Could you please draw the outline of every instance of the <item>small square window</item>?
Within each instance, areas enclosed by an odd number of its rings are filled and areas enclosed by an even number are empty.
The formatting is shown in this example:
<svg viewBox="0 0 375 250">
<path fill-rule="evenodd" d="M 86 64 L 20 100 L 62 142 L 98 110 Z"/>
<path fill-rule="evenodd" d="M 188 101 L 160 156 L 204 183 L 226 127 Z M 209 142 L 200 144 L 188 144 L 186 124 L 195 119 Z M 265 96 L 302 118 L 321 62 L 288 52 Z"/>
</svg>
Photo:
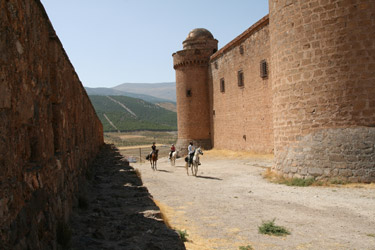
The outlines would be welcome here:
<svg viewBox="0 0 375 250">
<path fill-rule="evenodd" d="M 260 77 L 265 78 L 269 77 L 268 76 L 268 67 L 267 62 L 266 60 L 262 60 L 260 63 Z"/>
<path fill-rule="evenodd" d="M 244 85 L 244 80 L 243 71 L 241 70 L 239 71 L 238 72 L 238 85 L 239 87 L 243 87 Z"/>
<path fill-rule="evenodd" d="M 224 78 L 221 78 L 220 81 L 220 92 L 225 92 L 225 83 Z"/>
<path fill-rule="evenodd" d="M 190 89 L 189 88 L 186 92 L 186 96 L 189 97 L 193 96 L 192 95 L 192 93 Z"/>
</svg>

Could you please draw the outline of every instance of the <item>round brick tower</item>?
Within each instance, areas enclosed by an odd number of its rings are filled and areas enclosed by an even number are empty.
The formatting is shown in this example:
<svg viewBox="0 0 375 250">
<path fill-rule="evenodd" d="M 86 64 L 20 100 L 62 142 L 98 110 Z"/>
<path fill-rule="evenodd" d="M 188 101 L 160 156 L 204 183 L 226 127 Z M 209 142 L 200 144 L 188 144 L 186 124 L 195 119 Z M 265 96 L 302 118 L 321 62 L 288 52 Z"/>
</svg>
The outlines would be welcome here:
<svg viewBox="0 0 375 250">
<path fill-rule="evenodd" d="M 211 55 L 217 51 L 217 46 L 218 42 L 208 30 L 200 28 L 191 31 L 183 43 L 183 50 L 177 52 L 173 54 L 173 62 L 176 73 L 176 86 L 177 108 L 178 139 L 176 147 L 181 156 L 187 153 L 187 147 L 190 141 L 193 141 L 195 146 L 200 146 L 206 149 L 211 149 L 210 119 L 209 102 L 209 88 L 208 84 L 209 78 L 209 59 Z"/>
<path fill-rule="evenodd" d="M 375 155 L 374 150 L 375 130 L 375 23 L 373 19 L 375 15 L 375 1 L 344 0 L 328 1 L 306 0 L 302 1 L 290 0 L 269 0 L 270 15 L 271 73 L 273 96 L 273 113 L 275 148 L 275 171 L 290 177 L 309 177 L 339 179 L 364 182 L 375 181 Z"/>
</svg>

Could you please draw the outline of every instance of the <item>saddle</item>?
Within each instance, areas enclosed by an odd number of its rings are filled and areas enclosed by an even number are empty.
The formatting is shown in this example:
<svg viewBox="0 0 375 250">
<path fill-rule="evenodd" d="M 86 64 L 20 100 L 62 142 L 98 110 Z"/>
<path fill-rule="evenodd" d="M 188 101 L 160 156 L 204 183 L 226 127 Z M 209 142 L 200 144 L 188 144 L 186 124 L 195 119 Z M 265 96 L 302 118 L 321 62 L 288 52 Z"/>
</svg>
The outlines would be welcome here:
<svg viewBox="0 0 375 250">
<path fill-rule="evenodd" d="M 193 162 L 193 156 L 191 156 L 188 154 L 185 158 L 185 162 L 189 162 L 190 159 L 190 164 L 194 163 Z"/>
</svg>

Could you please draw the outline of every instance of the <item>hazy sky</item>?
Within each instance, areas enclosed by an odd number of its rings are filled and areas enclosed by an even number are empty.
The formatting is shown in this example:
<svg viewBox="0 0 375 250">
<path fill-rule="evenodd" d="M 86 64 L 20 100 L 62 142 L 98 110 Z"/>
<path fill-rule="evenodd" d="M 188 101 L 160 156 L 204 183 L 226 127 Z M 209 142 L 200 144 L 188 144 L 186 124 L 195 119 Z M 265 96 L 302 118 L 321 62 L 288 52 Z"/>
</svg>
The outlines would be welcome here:
<svg viewBox="0 0 375 250">
<path fill-rule="evenodd" d="M 268 13 L 268 0 L 135 0 L 41 0 L 57 33 L 84 86 L 91 87 L 113 87 L 125 82 L 142 83 L 171 82 L 175 81 L 175 73 L 173 67 L 172 53 L 182 49 L 182 43 L 193 28 L 207 28 L 219 42 L 219 48 L 222 47 Z"/>
</svg>

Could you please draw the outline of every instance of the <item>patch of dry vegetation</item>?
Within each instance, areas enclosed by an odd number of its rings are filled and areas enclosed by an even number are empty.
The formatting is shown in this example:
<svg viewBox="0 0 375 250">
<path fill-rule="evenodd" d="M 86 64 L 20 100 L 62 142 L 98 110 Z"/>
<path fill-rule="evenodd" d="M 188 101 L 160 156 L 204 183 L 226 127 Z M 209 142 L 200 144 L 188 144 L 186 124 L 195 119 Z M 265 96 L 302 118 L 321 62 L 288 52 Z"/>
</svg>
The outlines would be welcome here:
<svg viewBox="0 0 375 250">
<path fill-rule="evenodd" d="M 298 178 L 286 178 L 274 172 L 269 169 L 267 169 L 262 175 L 264 178 L 273 183 L 282 184 L 284 184 L 290 186 L 320 186 L 331 187 L 354 188 L 360 188 L 375 189 L 375 183 L 365 184 L 367 183 L 348 183 L 344 181 L 336 179 L 326 180 L 316 180 L 313 178 L 304 178 L 306 179 Z"/>
<path fill-rule="evenodd" d="M 204 154 L 210 157 L 217 158 L 236 159 L 256 158 L 263 159 L 273 159 L 274 155 L 272 154 L 260 154 L 252 152 L 244 151 L 235 151 L 219 149 L 214 149 L 210 150 L 204 151 Z"/>
<path fill-rule="evenodd" d="M 153 200 L 156 205 L 157 206 L 158 206 L 160 211 L 161 217 L 164 222 L 168 228 L 173 229 L 173 228 L 170 223 L 168 217 L 166 216 L 167 212 L 167 207 L 166 207 L 160 202 L 154 199 L 155 200 Z"/>
</svg>

